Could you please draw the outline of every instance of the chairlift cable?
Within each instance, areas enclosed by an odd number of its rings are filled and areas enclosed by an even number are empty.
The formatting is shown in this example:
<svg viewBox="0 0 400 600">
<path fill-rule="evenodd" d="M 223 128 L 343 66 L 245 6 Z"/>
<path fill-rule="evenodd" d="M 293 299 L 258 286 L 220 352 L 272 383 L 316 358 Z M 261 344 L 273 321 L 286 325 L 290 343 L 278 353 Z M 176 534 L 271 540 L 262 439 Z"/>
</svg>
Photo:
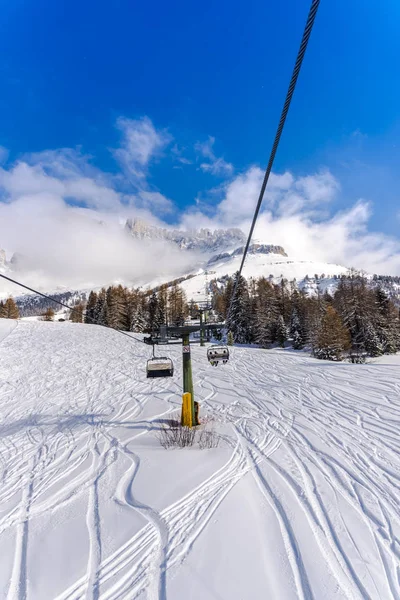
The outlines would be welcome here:
<svg viewBox="0 0 400 600">
<path fill-rule="evenodd" d="M 271 152 L 256 206 L 251 226 L 244 250 L 239 270 L 237 274 L 234 288 L 232 293 L 228 311 L 228 315 L 230 314 L 233 301 L 235 297 L 239 280 L 241 275 L 252 237 L 267 185 L 279 143 L 295 88 L 306 50 L 320 2 L 320 0 L 312 0 L 302 39 L 286 96 L 277 130 L 275 136 Z"/>
<path fill-rule="evenodd" d="M 0 277 L 38 295 L 55 303 L 66 308 L 67 309 L 72 312 L 78 312 L 76 308 L 72 308 L 66 304 L 52 297 L 30 287 L 7 276 L 3 274 L 0 274 Z M 146 343 L 141 339 L 136 337 L 128 333 L 111 326 L 96 323 L 94 320 L 87 317 L 93 324 L 99 325 L 103 327 L 111 329 L 136 341 L 142 343 Z"/>
</svg>

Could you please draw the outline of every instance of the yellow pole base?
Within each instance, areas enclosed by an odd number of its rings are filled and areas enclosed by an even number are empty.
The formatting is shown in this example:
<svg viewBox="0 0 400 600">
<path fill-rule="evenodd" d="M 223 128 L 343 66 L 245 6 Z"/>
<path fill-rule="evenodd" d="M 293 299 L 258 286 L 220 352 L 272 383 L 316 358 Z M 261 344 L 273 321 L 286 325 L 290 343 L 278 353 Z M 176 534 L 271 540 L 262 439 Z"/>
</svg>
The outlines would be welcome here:
<svg viewBox="0 0 400 600">
<path fill-rule="evenodd" d="M 182 395 L 182 411 L 181 422 L 182 426 L 192 427 L 193 419 L 192 414 L 192 410 L 191 393 L 187 392 Z"/>
</svg>

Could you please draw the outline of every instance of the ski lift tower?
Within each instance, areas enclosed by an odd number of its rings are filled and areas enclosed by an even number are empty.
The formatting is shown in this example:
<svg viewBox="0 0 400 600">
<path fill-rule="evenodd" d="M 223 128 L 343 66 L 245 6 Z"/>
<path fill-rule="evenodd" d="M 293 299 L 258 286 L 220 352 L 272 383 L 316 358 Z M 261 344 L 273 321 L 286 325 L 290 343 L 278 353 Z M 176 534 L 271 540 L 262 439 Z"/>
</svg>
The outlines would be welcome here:
<svg viewBox="0 0 400 600">
<path fill-rule="evenodd" d="M 197 303 L 198 308 L 200 325 L 199 329 L 200 333 L 200 346 L 204 346 L 204 334 L 206 331 L 207 341 L 209 341 L 210 333 L 208 328 L 206 328 L 207 322 L 207 315 L 209 311 L 210 311 L 212 307 L 210 302 L 206 301 L 200 302 Z"/>
<path fill-rule="evenodd" d="M 207 318 L 208 312 L 212 309 L 212 305 L 210 295 L 209 281 L 208 276 L 216 273 L 215 271 L 211 271 L 206 269 L 205 272 L 205 303 L 202 303 L 203 305 L 202 309 L 199 310 L 200 314 L 200 323 L 202 326 L 203 318 L 204 313 L 204 323 L 207 323 Z M 204 346 L 204 338 L 202 334 L 202 329 L 200 329 L 200 340 L 201 346 Z M 207 337 L 207 341 L 211 341 L 209 335 Z"/>
<path fill-rule="evenodd" d="M 198 405 L 194 400 L 194 394 L 190 342 L 190 334 L 196 332 L 200 331 L 200 339 L 205 332 L 208 338 L 211 336 L 212 332 L 223 327 L 223 323 L 215 324 L 198 323 L 200 324 L 191 324 L 180 326 L 164 326 L 163 331 L 155 332 L 154 337 L 148 338 L 147 343 L 152 344 L 179 343 L 178 338 L 182 340 L 183 385 L 183 407 L 186 405 L 187 410 L 182 410 L 182 424 L 191 427 L 199 424 L 198 415 Z"/>
</svg>

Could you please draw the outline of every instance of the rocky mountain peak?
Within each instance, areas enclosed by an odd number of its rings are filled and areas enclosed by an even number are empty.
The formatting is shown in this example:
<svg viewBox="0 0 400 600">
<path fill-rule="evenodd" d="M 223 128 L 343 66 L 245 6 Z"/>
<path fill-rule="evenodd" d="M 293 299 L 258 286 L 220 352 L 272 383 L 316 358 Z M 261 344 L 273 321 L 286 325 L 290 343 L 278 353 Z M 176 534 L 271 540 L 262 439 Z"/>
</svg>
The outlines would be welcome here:
<svg viewBox="0 0 400 600">
<path fill-rule="evenodd" d="M 136 239 L 159 239 L 172 242 L 178 246 L 181 250 L 194 250 L 202 252 L 213 252 L 237 247 L 245 242 L 245 235 L 240 229 L 236 228 L 211 230 L 206 228 L 195 230 L 187 230 L 160 228 L 148 224 L 143 220 L 134 218 L 126 220 L 125 230 Z"/>
<path fill-rule="evenodd" d="M 284 257 L 288 256 L 282 246 L 273 245 L 257 243 L 249 245 L 248 254 L 269 254 L 280 255 Z M 238 255 L 243 254 L 244 250 L 244 246 L 242 245 L 234 250 L 233 252 L 228 252 L 220 253 L 211 257 L 206 265 L 211 265 L 221 261 L 225 261 L 230 259 Z"/>
</svg>

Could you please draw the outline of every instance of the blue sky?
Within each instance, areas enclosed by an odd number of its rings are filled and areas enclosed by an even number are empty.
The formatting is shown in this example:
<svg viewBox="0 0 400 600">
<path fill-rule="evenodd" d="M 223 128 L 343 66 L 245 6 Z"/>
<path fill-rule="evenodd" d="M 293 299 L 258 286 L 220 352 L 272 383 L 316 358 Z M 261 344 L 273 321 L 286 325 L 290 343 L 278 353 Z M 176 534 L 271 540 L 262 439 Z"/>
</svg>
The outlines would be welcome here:
<svg viewBox="0 0 400 600">
<path fill-rule="evenodd" d="M 48 150 L 80 147 L 99 171 L 116 175 L 125 194 L 138 188 L 121 165 L 121 137 L 127 133 L 115 124 L 129 118 L 136 123 L 146 117 L 164 141 L 145 170 L 146 192 L 160 192 L 174 202 L 175 208 L 162 218 L 172 223 L 197 201 L 205 204 L 221 200 L 228 184 L 255 165 L 265 167 L 310 3 L 306 0 L 290 0 L 278 3 L 255 1 L 244 2 L 230 1 L 191 3 L 180 1 L 145 3 L 71 0 L 67 3 L 38 0 L 31 2 L 16 0 L 3 4 L 0 31 L 0 145 L 8 150 L 8 170 L 25 156 Z M 274 168 L 279 175 L 289 171 L 297 178 L 328 170 L 338 183 L 335 194 L 329 197 L 329 214 L 350 208 L 361 198 L 371 203 L 367 230 L 397 237 L 400 181 L 400 80 L 398 76 L 400 3 L 389 0 L 379 7 L 370 0 L 334 1 L 322 0 Z M 85 206 L 85 202 L 68 197 L 66 201 Z M 328 218 L 325 211 L 313 220 Z"/>
</svg>

